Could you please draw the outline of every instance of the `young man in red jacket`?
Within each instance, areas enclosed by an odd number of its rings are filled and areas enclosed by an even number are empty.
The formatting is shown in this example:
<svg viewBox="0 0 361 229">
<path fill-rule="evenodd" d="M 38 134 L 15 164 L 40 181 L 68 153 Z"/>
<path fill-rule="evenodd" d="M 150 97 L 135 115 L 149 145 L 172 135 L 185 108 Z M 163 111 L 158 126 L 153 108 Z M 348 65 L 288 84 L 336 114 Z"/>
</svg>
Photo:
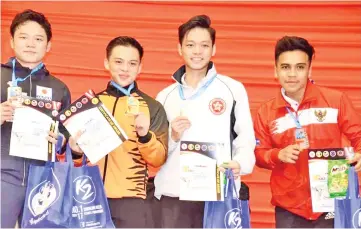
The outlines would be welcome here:
<svg viewBox="0 0 361 229">
<path fill-rule="evenodd" d="M 275 75 L 282 87 L 276 97 L 261 105 L 259 109 L 254 124 L 257 141 L 256 152 L 256 164 L 260 167 L 272 170 L 271 179 L 272 203 L 275 207 L 276 228 L 294 227 L 303 228 L 309 227 L 319 228 L 323 227 L 332 228 L 334 225 L 332 213 L 316 213 L 312 211 L 309 176 L 307 148 L 335 148 L 342 147 L 342 133 L 349 139 L 356 153 L 349 163 L 354 164 L 357 172 L 361 170 L 361 124 L 360 117 L 345 94 L 339 91 L 315 85 L 309 80 L 311 73 L 311 63 L 315 52 L 313 47 L 305 38 L 285 36 L 278 41 L 275 48 Z M 301 131 L 305 135 L 301 144 L 295 142 L 295 134 Z"/>
</svg>

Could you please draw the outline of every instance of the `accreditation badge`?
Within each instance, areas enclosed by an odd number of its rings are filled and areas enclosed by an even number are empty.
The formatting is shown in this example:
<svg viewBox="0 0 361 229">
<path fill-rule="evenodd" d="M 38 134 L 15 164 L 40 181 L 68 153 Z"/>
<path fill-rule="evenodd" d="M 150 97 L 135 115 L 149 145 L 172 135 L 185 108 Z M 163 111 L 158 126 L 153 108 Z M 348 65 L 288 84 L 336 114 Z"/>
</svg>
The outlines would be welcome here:
<svg viewBox="0 0 361 229">
<path fill-rule="evenodd" d="M 126 114 L 133 115 L 138 115 L 139 113 L 139 100 L 132 96 L 129 96 L 127 100 L 127 105 Z"/>
<path fill-rule="evenodd" d="M 303 149 L 308 149 L 309 147 L 309 141 L 307 133 L 305 129 L 303 128 L 296 128 L 295 131 L 295 138 L 296 144 L 297 144 Z"/>
<path fill-rule="evenodd" d="M 9 86 L 7 90 L 7 100 L 11 102 L 12 104 L 17 105 L 21 105 L 22 101 L 22 88 L 17 86 Z"/>
</svg>

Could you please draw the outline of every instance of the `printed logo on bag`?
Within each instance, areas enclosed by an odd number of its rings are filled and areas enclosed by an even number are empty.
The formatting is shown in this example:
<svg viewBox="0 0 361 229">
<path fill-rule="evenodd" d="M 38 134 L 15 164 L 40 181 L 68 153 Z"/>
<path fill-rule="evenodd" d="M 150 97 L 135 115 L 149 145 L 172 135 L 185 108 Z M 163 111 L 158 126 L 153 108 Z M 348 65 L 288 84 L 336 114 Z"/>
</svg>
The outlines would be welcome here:
<svg viewBox="0 0 361 229">
<path fill-rule="evenodd" d="M 209 104 L 209 108 L 213 114 L 217 115 L 221 115 L 223 112 L 224 114 L 224 112 L 226 108 L 226 104 L 224 100 L 220 98 L 214 98 L 216 99 L 212 99 Z"/>
<path fill-rule="evenodd" d="M 357 210 L 353 215 L 352 219 L 353 227 L 356 229 L 357 229 L 361 228 L 361 208 Z"/>
<path fill-rule="evenodd" d="M 28 195 L 27 204 L 30 211 L 33 216 L 29 221 L 31 225 L 35 225 L 45 219 L 49 213 L 48 209 L 59 199 L 59 195 L 61 191 L 61 189 L 59 181 L 51 168 L 53 179 L 49 180 L 45 180 L 33 188 Z"/>
<path fill-rule="evenodd" d="M 225 227 L 228 229 L 237 229 L 242 228 L 242 224 L 241 213 L 240 209 L 236 208 L 229 210 L 226 214 L 224 220 Z"/>
<path fill-rule="evenodd" d="M 331 170 L 331 175 L 333 175 L 345 172 L 348 168 L 348 166 L 344 164 L 340 166 L 338 165 L 333 166 Z"/>
<path fill-rule="evenodd" d="M 36 89 L 36 98 L 44 100 L 51 101 L 52 99 L 52 88 L 45 87 L 39 86 L 37 84 Z"/>
<path fill-rule="evenodd" d="M 77 177 L 73 182 L 75 190 L 74 189 L 74 194 L 73 198 L 79 203 L 83 204 L 87 204 L 92 202 L 94 201 L 96 196 L 94 183 L 93 182 L 91 178 L 91 177 L 84 175 Z"/>
</svg>

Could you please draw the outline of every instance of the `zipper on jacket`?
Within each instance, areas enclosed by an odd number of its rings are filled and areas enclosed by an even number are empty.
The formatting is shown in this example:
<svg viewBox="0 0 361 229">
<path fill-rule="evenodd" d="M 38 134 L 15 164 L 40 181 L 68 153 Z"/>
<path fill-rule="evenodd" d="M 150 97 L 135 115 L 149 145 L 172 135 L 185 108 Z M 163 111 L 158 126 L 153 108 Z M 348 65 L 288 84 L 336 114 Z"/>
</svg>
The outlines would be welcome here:
<svg viewBox="0 0 361 229">
<path fill-rule="evenodd" d="M 25 167 L 26 169 L 25 163 L 25 159 L 24 162 L 23 173 L 23 177 L 22 186 L 25 186 L 25 175 L 26 174 Z"/>
<path fill-rule="evenodd" d="M 108 158 L 108 153 L 105 157 L 105 161 L 103 173 L 103 185 L 105 185 L 106 174 L 107 170 Z M 112 115 L 114 118 L 115 111 L 119 97 L 117 97 L 114 103 L 114 106 L 112 111 Z"/>
</svg>

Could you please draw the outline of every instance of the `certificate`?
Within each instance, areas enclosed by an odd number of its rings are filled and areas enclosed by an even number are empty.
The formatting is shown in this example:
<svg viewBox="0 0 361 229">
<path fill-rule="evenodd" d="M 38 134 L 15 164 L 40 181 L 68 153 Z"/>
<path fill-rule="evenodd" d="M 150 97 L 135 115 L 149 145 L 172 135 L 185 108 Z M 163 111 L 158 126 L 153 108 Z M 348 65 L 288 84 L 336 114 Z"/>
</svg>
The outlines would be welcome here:
<svg viewBox="0 0 361 229">
<path fill-rule="evenodd" d="M 329 177 L 329 160 L 336 160 L 345 159 L 345 152 L 343 148 L 333 148 L 331 149 L 309 149 L 308 154 L 309 175 L 310 179 L 310 187 L 312 204 L 312 208 L 313 212 L 333 212 L 335 207 L 334 204 L 335 200 L 330 196 L 328 183 Z"/>
<path fill-rule="evenodd" d="M 122 127 L 121 129 L 115 119 L 101 101 L 95 96 L 93 90 L 86 93 L 68 107 L 61 112 L 58 117 L 61 122 L 73 137 L 80 130 L 82 133 L 77 142 L 80 147 L 88 158 L 90 162 L 94 164 L 123 143 L 128 138 Z"/>
<path fill-rule="evenodd" d="M 47 161 L 55 161 L 55 144 L 53 144 L 46 139 L 50 130 L 57 132 L 58 123 L 52 119 L 57 115 L 59 107 L 60 107 L 58 102 L 51 102 L 33 98 L 23 98 L 23 105 L 15 109 L 11 134 L 10 147 L 10 155 L 25 158 Z"/>
<path fill-rule="evenodd" d="M 220 161 L 216 161 L 219 153 L 224 153 L 223 144 L 204 142 L 180 141 L 180 193 L 179 200 L 204 201 L 224 201 L 224 174 L 219 171 Z"/>
</svg>

